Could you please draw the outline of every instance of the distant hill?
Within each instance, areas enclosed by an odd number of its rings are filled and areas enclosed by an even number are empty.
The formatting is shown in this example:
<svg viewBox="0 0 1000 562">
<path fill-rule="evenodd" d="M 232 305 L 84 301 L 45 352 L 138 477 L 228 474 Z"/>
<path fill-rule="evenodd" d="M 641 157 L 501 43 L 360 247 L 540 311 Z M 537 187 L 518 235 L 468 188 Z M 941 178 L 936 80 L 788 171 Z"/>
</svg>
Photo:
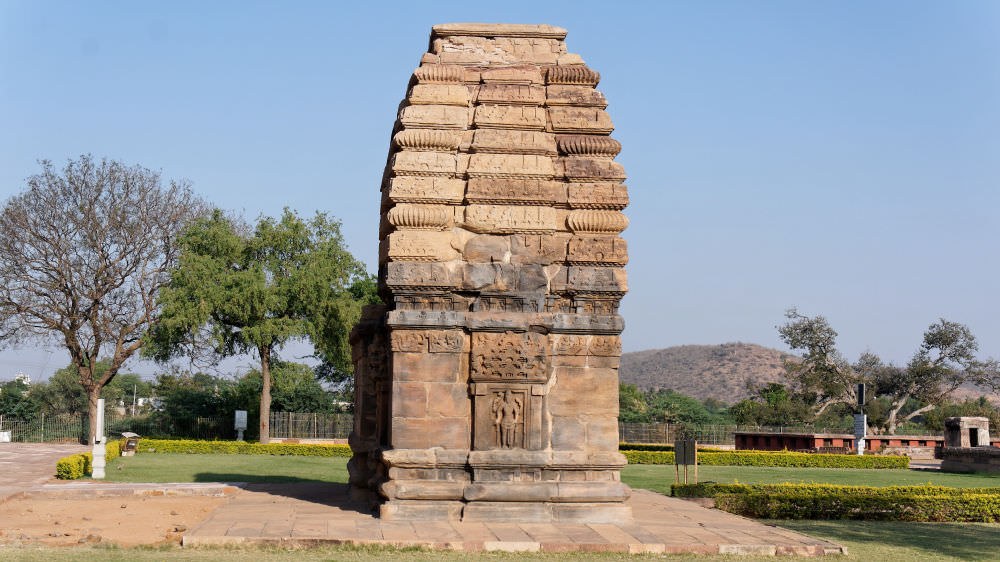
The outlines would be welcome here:
<svg viewBox="0 0 1000 562">
<path fill-rule="evenodd" d="M 712 397 L 729 404 L 734 403 L 747 397 L 746 380 L 757 383 L 778 382 L 785 383 L 782 366 L 785 359 L 796 356 L 777 350 L 754 344 L 738 342 L 718 345 L 686 345 L 657 350 L 622 353 L 619 375 L 622 382 L 635 385 L 641 390 L 662 388 L 669 389 L 702 400 Z"/>
</svg>

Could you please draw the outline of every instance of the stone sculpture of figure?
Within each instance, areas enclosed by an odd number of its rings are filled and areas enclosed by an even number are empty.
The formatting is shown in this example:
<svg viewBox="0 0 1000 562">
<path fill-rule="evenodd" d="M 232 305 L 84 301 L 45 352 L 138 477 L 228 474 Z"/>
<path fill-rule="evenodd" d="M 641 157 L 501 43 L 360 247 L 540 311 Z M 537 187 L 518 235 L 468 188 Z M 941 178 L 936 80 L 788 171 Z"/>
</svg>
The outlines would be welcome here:
<svg viewBox="0 0 1000 562">
<path fill-rule="evenodd" d="M 495 417 L 494 424 L 497 429 L 497 435 L 498 445 L 502 448 L 509 449 L 515 447 L 516 429 L 516 425 L 519 421 L 521 416 L 522 405 L 521 401 L 514 397 L 510 390 L 507 390 L 503 393 L 497 393 L 492 404 L 492 409 Z"/>
</svg>

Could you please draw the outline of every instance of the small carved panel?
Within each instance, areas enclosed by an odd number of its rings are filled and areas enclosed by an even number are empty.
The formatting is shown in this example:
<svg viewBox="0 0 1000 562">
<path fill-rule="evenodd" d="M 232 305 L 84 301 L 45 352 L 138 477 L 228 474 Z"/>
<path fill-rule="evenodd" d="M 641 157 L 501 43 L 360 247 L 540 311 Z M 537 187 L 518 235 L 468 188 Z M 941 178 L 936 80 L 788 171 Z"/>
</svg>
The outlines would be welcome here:
<svg viewBox="0 0 1000 562">
<path fill-rule="evenodd" d="M 627 246 L 623 238 L 612 236 L 575 236 L 569 239 L 567 262 L 576 265 L 625 265 L 628 260 Z"/>
<path fill-rule="evenodd" d="M 587 349 L 586 336 L 561 334 L 553 337 L 553 351 L 555 355 L 565 356 L 580 355 L 584 355 Z"/>
<path fill-rule="evenodd" d="M 433 330 L 427 332 L 430 353 L 452 353 L 464 351 L 465 335 L 461 330 Z"/>
<path fill-rule="evenodd" d="M 427 336 L 426 332 L 417 330 L 396 330 L 391 333 L 391 349 L 395 352 L 427 352 Z"/>
<path fill-rule="evenodd" d="M 557 214 L 555 209 L 542 206 L 469 205 L 465 210 L 464 223 L 467 228 L 475 232 L 500 234 L 519 233 L 546 233 L 555 231 L 557 227 Z"/>
<path fill-rule="evenodd" d="M 391 179 L 388 192 L 389 200 L 398 203 L 443 203 L 458 204 L 462 202 L 465 189 L 465 180 L 460 179 L 437 177 L 401 176 Z"/>
<path fill-rule="evenodd" d="M 547 440 L 543 434 L 546 426 L 543 420 L 544 385 L 538 384 L 479 383 L 474 385 L 474 427 L 473 446 L 475 450 L 518 449 L 536 450 L 541 449 Z"/>
<path fill-rule="evenodd" d="M 470 204 L 508 204 L 531 205 L 554 205 L 558 197 L 560 185 L 556 182 L 544 180 L 474 178 L 469 180 L 466 198 Z"/>
<path fill-rule="evenodd" d="M 470 363 L 470 374 L 473 381 L 544 382 L 548 379 L 547 356 L 547 335 L 531 332 L 520 333 L 516 332 L 495 333 L 487 332 L 478 332 L 472 334 L 472 357 Z"/>
<path fill-rule="evenodd" d="M 619 336 L 601 335 L 591 336 L 588 351 L 589 355 L 595 356 L 616 357 L 621 355 L 621 340 Z"/>
</svg>

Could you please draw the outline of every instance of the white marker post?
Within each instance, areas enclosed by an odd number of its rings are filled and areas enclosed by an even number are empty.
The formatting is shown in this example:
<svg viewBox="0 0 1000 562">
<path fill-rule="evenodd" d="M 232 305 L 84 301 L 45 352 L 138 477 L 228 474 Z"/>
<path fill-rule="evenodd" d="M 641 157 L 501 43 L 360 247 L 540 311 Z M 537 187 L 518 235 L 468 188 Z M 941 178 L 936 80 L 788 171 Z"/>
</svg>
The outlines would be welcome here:
<svg viewBox="0 0 1000 562">
<path fill-rule="evenodd" d="M 92 472 L 91 477 L 94 479 L 101 479 L 105 478 L 105 470 L 106 462 L 105 458 L 106 450 L 104 430 L 105 420 L 104 416 L 105 408 L 105 399 L 98 399 L 97 408 L 97 420 L 95 434 L 95 442 L 92 453 L 93 457 L 92 462 Z"/>
</svg>

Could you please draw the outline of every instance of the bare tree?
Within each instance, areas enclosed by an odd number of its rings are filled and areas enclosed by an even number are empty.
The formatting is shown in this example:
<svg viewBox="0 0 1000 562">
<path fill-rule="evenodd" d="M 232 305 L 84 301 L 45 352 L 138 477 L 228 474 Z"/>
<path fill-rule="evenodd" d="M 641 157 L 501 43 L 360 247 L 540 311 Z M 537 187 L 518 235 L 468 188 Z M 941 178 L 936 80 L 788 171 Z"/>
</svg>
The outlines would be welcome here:
<svg viewBox="0 0 1000 562">
<path fill-rule="evenodd" d="M 96 433 L 96 407 L 102 388 L 112 380 L 124 363 L 144 346 L 144 337 L 158 317 L 157 291 L 169 281 L 169 271 L 176 263 L 178 251 L 176 241 L 188 221 L 205 207 L 184 182 L 171 181 L 164 187 L 157 172 L 104 159 L 97 161 L 87 154 L 58 170 L 48 161 L 41 161 L 42 172 L 27 179 L 28 190 L 8 200 L 0 211 L 0 344 L 13 345 L 32 340 L 65 346 L 88 397 L 91 445 Z M 94 368 L 100 358 L 109 360 L 109 369 L 98 375 Z"/>
</svg>

